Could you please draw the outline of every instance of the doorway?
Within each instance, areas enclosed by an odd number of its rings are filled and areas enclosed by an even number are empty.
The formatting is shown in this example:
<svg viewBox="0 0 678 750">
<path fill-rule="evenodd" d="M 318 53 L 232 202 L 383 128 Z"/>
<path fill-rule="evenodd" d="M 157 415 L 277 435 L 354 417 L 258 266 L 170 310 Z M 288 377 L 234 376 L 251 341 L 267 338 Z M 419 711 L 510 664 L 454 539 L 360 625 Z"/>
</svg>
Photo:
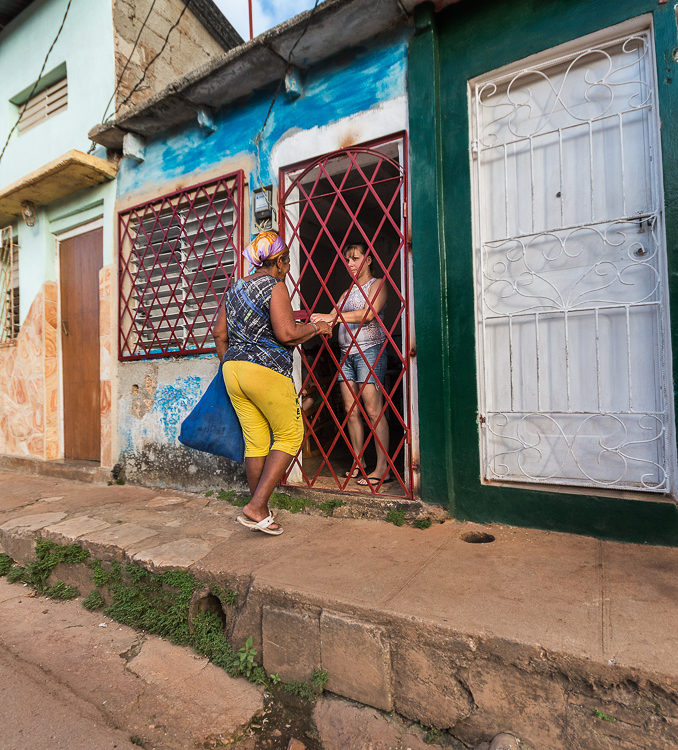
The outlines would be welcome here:
<svg viewBox="0 0 678 750">
<path fill-rule="evenodd" d="M 360 329 L 367 324 L 368 315 L 353 331 L 352 344 L 346 350 L 346 336 L 341 346 L 337 333 L 328 339 L 317 337 L 296 349 L 294 375 L 304 418 L 306 432 L 305 443 L 293 462 L 285 480 L 287 484 L 331 491 L 412 497 L 414 492 L 411 391 L 410 315 L 406 201 L 405 136 L 398 136 L 376 143 L 347 148 L 305 164 L 285 168 L 281 171 L 280 228 L 290 250 L 291 267 L 288 282 L 296 318 L 306 321 L 314 313 L 340 312 L 335 330 L 342 328 L 342 294 L 352 289 L 363 300 L 366 313 L 373 312 L 370 297 L 354 284 L 344 252 L 350 244 L 360 243 L 369 257 L 374 284 L 386 291 L 386 302 L 373 318 L 380 333 L 371 357 L 360 344 Z M 347 403 L 340 380 L 346 380 L 350 354 L 368 372 L 365 382 L 356 382 L 354 394 Z M 371 386 L 379 390 L 379 411 L 368 416 L 366 392 Z M 357 443 L 349 428 L 350 416 L 360 417 L 364 440 Z M 379 451 L 386 460 L 386 468 L 374 480 Z M 377 380 L 375 358 L 386 371 Z M 375 385 L 369 383 L 369 374 L 375 375 Z"/>
<path fill-rule="evenodd" d="M 99 332 L 99 271 L 102 266 L 102 230 L 101 228 L 59 241 L 60 277 L 61 340 L 64 426 L 64 459 L 75 460 L 100 461 L 100 355 Z"/>
</svg>

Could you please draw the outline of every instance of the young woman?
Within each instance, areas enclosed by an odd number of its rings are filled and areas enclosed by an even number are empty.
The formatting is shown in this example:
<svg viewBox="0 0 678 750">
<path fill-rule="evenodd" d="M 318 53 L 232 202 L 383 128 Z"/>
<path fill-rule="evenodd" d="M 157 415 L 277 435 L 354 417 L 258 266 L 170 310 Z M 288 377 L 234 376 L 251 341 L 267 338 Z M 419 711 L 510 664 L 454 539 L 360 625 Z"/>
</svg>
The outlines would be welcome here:
<svg viewBox="0 0 678 750">
<path fill-rule="evenodd" d="M 349 437 L 355 454 L 360 457 L 360 464 L 354 464 L 345 476 L 354 478 L 360 486 L 370 486 L 391 481 L 384 449 L 389 450 L 389 428 L 385 413 L 381 414 L 383 403 L 382 387 L 386 371 L 386 350 L 379 354 L 386 339 L 381 318 L 382 311 L 387 300 L 386 283 L 372 274 L 372 258 L 363 243 L 353 243 L 342 251 L 353 279 L 351 285 L 341 296 L 335 309 L 331 313 L 311 315 L 311 321 L 317 324 L 326 323 L 332 325 L 339 323 L 339 338 L 342 366 L 339 377 L 342 397 L 348 420 Z M 374 470 L 366 473 L 364 459 L 361 455 L 365 441 L 363 424 L 357 402 L 357 395 L 363 383 L 366 383 L 361 395 L 363 406 L 376 437 L 375 444 L 377 460 Z M 372 373 L 367 363 L 372 367 Z"/>
<path fill-rule="evenodd" d="M 213 333 L 227 391 L 242 427 L 245 443 L 245 469 L 252 498 L 237 520 L 246 527 L 272 535 L 282 534 L 282 527 L 275 522 L 268 508 L 269 497 L 301 445 L 304 433 L 301 414 L 292 376 L 292 361 L 294 346 L 303 343 L 318 334 L 331 334 L 330 325 L 317 322 L 299 323 L 295 321 L 288 291 L 284 281 L 290 267 L 289 251 L 275 231 L 260 233 L 245 250 L 244 255 L 250 263 L 250 275 L 238 281 L 229 289 L 218 315 Z"/>
</svg>

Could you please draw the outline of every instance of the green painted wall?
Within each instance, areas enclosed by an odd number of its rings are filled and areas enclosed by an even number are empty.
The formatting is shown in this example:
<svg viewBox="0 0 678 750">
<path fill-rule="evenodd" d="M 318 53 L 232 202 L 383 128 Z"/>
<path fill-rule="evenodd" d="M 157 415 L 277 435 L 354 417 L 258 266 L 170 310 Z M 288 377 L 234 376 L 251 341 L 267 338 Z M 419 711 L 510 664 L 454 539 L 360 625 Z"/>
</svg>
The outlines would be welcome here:
<svg viewBox="0 0 678 750">
<path fill-rule="evenodd" d="M 12 183 L 72 149 L 87 152 L 90 147 L 87 131 L 101 118 L 115 84 L 112 6 L 111 0 L 73 0 L 61 34 L 50 54 L 45 69 L 45 75 L 58 68 L 66 68 L 68 83 L 68 106 L 66 110 L 20 134 L 15 130 L 0 164 L 0 188 Z M 45 281 L 56 281 L 56 233 L 72 229 L 85 222 L 105 215 L 108 227 L 112 227 L 115 191 L 112 185 L 81 191 L 49 206 L 38 208 L 36 225 L 30 229 L 20 219 L 14 222 L 19 242 L 20 317 L 22 323 L 33 300 Z M 11 100 L 32 87 L 64 16 L 68 0 L 36 0 L 4 28 L 0 36 L 0 70 L 12 72 L 0 78 L 0 150 L 17 118 L 19 109 Z M 112 231 L 104 231 L 104 263 L 113 261 Z M 94 155 L 105 158 L 105 150 L 98 148 Z M 92 205 L 98 202 L 98 209 L 92 210 Z"/>
<path fill-rule="evenodd" d="M 653 12 L 657 53 L 665 193 L 674 370 L 678 371 L 678 114 L 678 66 L 672 58 L 678 43 L 673 5 L 637 0 L 594 2 L 586 0 L 490 0 L 480 4 L 468 0 L 435 15 L 429 5 L 418 10 L 409 56 L 409 93 L 415 312 L 419 369 L 420 435 L 423 500 L 447 505 L 454 516 L 461 519 L 538 527 L 625 540 L 678 546 L 678 512 L 673 502 L 625 499 L 482 485 L 480 479 L 473 282 L 467 80 L 525 57 L 647 12 Z"/>
</svg>

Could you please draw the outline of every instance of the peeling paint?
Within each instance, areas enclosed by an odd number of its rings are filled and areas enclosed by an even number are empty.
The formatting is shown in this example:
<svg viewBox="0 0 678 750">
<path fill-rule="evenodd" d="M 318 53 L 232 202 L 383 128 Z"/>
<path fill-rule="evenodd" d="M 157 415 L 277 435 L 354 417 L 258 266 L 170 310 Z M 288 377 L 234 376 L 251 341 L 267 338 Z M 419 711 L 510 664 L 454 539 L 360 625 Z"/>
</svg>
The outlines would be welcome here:
<svg viewBox="0 0 678 750">
<path fill-rule="evenodd" d="M 283 137 L 296 131 L 325 126 L 356 114 L 376 109 L 385 102 L 406 95 L 407 47 L 411 30 L 403 29 L 367 50 L 360 50 L 338 56 L 325 65 L 309 70 L 304 81 L 304 95 L 294 100 L 279 96 L 272 110 L 260 145 L 261 177 L 253 170 L 250 175 L 250 184 L 278 182 L 269 158 L 272 149 Z M 266 117 L 272 94 L 269 90 L 248 102 L 219 113 L 214 118 L 215 132 L 206 138 L 203 130 L 197 124 L 147 143 L 145 161 L 137 166 L 123 159 L 117 179 L 118 198 L 124 198 L 133 193 L 146 193 L 156 185 L 160 193 L 162 186 L 185 175 L 203 173 L 218 164 L 248 154 L 254 157 L 253 139 Z"/>
</svg>

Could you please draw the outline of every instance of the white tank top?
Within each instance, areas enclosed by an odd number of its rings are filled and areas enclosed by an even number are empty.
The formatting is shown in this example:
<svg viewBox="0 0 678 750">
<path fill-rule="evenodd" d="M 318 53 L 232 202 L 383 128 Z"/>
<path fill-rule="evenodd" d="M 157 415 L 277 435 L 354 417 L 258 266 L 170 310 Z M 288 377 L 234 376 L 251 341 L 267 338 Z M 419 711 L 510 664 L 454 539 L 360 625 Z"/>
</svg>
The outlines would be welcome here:
<svg viewBox="0 0 678 750">
<path fill-rule="evenodd" d="M 381 322 L 383 316 L 381 312 L 378 316 L 367 322 L 345 324 L 339 323 L 338 340 L 343 355 L 349 348 L 356 349 L 348 332 L 348 327 L 362 350 L 375 346 L 381 346 L 385 340 L 385 336 Z M 372 284 L 379 279 L 372 278 L 362 286 L 364 296 L 356 284 L 352 285 L 343 303 L 339 308 L 342 313 L 363 309 L 367 306 L 366 298 L 369 298 L 369 290 Z"/>
</svg>

